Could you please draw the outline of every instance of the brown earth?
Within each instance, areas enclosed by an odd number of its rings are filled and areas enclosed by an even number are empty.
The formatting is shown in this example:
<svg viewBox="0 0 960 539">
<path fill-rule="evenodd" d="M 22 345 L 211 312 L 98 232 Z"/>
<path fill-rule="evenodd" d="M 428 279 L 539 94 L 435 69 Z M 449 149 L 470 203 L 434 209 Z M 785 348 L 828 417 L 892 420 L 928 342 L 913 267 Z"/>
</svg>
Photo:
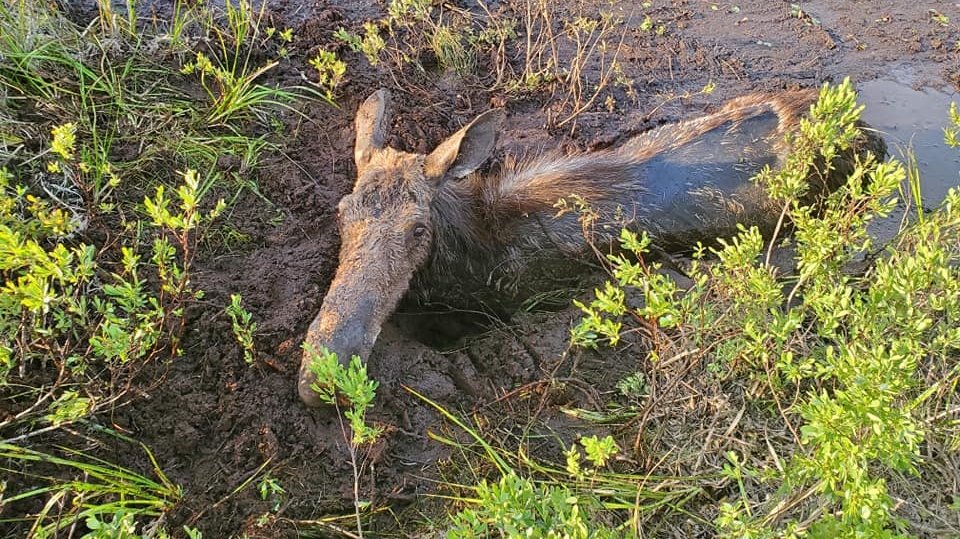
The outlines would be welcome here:
<svg viewBox="0 0 960 539">
<path fill-rule="evenodd" d="M 337 50 L 349 65 L 348 79 L 338 92 L 339 109 L 319 103 L 307 105 L 304 118 L 287 113 L 283 152 L 271 157 L 255 179 L 268 203 L 248 192 L 225 220 L 249 240 L 233 252 L 216 255 L 200 264 L 194 281 L 207 295 L 191 312 L 181 357 L 174 362 L 163 384 L 141 400 L 105 419 L 151 448 L 161 469 L 184 490 L 184 499 L 166 521 L 172 530 L 186 524 L 199 528 L 205 537 L 294 537 L 307 521 L 351 513 L 352 475 L 341 426 L 332 412 L 305 408 L 295 392 L 302 337 L 319 308 L 337 265 L 336 202 L 353 186 L 353 115 L 359 103 L 377 87 L 390 87 L 396 108 L 390 144 L 409 151 L 427 151 L 467 120 L 495 104 L 505 104 L 510 116 L 502 144 L 509 148 L 600 147 L 658 124 L 709 111 L 725 100 L 750 91 L 817 86 L 849 76 L 856 84 L 899 69 L 910 69 L 918 83 L 942 87 L 960 82 L 957 46 L 960 8 L 952 2 L 809 1 L 791 9 L 791 3 L 765 0 L 714 3 L 698 0 L 653 0 L 647 8 L 627 2 L 608 4 L 626 19 L 620 63 L 632 86 L 611 86 L 594 107 L 579 116 L 575 130 L 543 128 L 562 95 L 547 91 L 523 97 L 485 89 L 489 76 L 465 77 L 374 67 L 331 37 L 340 25 L 357 32 L 364 21 L 385 16 L 380 2 L 274 2 L 270 11 L 276 25 L 294 28 L 292 64 L 311 76 L 306 62 L 320 46 Z M 366 522 L 374 536 L 412 536 L 431 508 L 425 495 L 437 492 L 438 462 L 452 451 L 428 436 L 434 430 L 457 436 L 431 407 L 405 390 L 405 385 L 459 414 L 473 411 L 505 429 L 535 425 L 569 444 L 592 427 L 559 413 L 559 405 L 600 409 L 614 383 L 625 374 L 643 369 L 652 380 L 659 376 L 634 343 L 614 352 L 566 352 L 570 324 L 578 317 L 576 309 L 522 315 L 445 349 L 430 348 L 412 336 L 423 327 L 416 315 L 397 316 L 386 326 L 369 361 L 370 375 L 381 383 L 371 417 L 388 431 L 370 455 L 361 483 L 361 497 L 386 510 Z M 232 293 L 239 293 L 258 325 L 256 366 L 246 365 L 223 310 Z M 744 394 L 726 396 L 687 377 L 677 402 L 662 399 L 643 424 L 653 443 L 670 441 L 671 407 L 683 407 L 682 396 L 712 394 L 742 402 Z M 272 510 L 253 485 L 235 491 L 267 462 L 266 469 L 286 491 L 279 509 L 262 528 L 255 521 Z M 639 423 L 618 431 L 635 472 L 660 473 L 657 448 L 629 454 Z M 105 448 L 105 457 L 147 473 L 150 468 L 138 447 Z M 677 515 L 675 527 L 687 536 L 708 536 L 708 530 Z M 539 381 L 566 379 L 567 392 L 540 393 Z M 714 94 L 667 100 L 671 96 L 698 91 L 711 81 L 717 84 Z M 729 492 L 722 488 L 701 500 L 709 508 Z M 272 73 L 281 82 L 298 83 L 300 72 Z M 945 27 L 931 17 L 931 8 L 938 9 L 952 21 Z M 492 2 L 488 8 L 510 14 L 510 2 Z M 663 34 L 640 28 L 647 14 Z M 477 12 L 473 2 L 457 2 L 457 7 Z"/>
</svg>

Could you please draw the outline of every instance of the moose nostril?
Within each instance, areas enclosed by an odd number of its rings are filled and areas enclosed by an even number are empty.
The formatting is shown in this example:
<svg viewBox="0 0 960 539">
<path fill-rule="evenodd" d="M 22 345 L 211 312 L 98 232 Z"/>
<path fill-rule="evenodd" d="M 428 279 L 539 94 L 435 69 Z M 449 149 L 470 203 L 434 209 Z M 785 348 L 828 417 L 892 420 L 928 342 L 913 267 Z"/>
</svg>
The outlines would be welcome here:
<svg viewBox="0 0 960 539">
<path fill-rule="evenodd" d="M 318 393 L 311 388 L 316 380 L 316 375 L 309 369 L 309 365 L 305 361 L 301 366 L 297 387 L 297 391 L 300 398 L 308 407 L 317 407 L 322 406 L 323 402 Z"/>
<path fill-rule="evenodd" d="M 321 406 L 323 402 L 318 393 L 312 389 L 311 385 L 315 382 L 315 377 L 311 376 L 308 377 L 302 376 L 298 384 L 298 393 L 301 399 L 307 406 L 315 408 Z"/>
</svg>

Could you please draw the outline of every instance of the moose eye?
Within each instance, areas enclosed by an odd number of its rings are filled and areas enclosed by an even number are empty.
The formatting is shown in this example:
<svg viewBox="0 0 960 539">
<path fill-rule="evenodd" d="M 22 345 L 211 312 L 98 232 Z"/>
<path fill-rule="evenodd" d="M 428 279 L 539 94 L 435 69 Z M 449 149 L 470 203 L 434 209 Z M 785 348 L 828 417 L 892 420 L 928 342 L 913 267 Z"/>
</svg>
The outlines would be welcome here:
<svg viewBox="0 0 960 539">
<path fill-rule="evenodd" d="M 427 229 L 426 225 L 421 223 L 417 223 L 412 229 L 411 233 L 414 238 L 421 238 L 425 234 Z"/>
</svg>

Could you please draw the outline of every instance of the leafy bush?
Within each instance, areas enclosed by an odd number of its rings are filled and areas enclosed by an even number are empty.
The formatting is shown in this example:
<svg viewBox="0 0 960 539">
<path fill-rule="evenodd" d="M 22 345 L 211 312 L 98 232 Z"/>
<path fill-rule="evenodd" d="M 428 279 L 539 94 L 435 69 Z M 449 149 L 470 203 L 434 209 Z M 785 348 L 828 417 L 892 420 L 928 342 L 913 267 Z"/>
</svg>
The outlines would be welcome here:
<svg viewBox="0 0 960 539">
<path fill-rule="evenodd" d="M 0 305 L 0 387 L 18 387 L 15 397 L 8 397 L 18 413 L 0 423 L 0 429 L 44 415 L 47 422 L 58 426 L 115 405 L 126 397 L 131 383 L 142 367 L 161 355 L 180 330 L 183 302 L 199 296 L 189 285 L 189 255 L 197 240 L 196 229 L 209 223 L 223 207 L 222 201 L 212 212 L 201 213 L 198 207 L 199 180 L 194 172 L 188 170 L 178 191 L 179 207 L 174 209 L 161 186 L 154 197 L 143 201 L 155 229 L 144 228 L 131 245 L 120 248 L 120 261 L 112 262 L 93 246 L 80 242 L 71 247 L 57 239 L 74 232 L 78 225 L 68 219 L 65 212 L 34 196 L 23 185 L 10 185 L 8 175 L 0 173 L 0 271 L 4 281 Z M 138 244 L 148 233 L 154 236 L 145 265 Z M 151 291 L 146 284 L 148 279 L 158 280 L 160 289 Z M 175 346 L 167 353 L 176 354 Z"/>
<path fill-rule="evenodd" d="M 496 482 L 492 483 L 482 480 L 475 488 L 476 497 L 472 505 L 452 516 L 452 526 L 447 533 L 449 539 L 467 539 L 479 537 L 522 537 L 550 539 L 556 538 L 583 539 L 594 538 L 598 539 L 619 537 L 618 532 L 604 527 L 597 515 L 604 507 L 600 498 L 591 494 L 591 488 L 576 488 L 585 486 L 599 474 L 617 450 L 614 440 L 608 436 L 602 439 L 593 436 L 580 439 L 586 454 L 586 462 L 594 468 L 585 471 L 582 466 L 583 457 L 575 445 L 567 450 L 564 474 L 569 482 L 536 482 L 529 478 L 518 476 L 516 471 L 510 469 Z"/>
<path fill-rule="evenodd" d="M 225 207 L 224 201 L 209 202 L 227 179 L 249 186 L 241 176 L 257 165 L 261 151 L 271 146 L 266 135 L 247 136 L 250 119 L 270 124 L 268 112 L 305 93 L 319 97 L 315 90 L 265 87 L 254 80 L 278 61 L 254 62 L 252 53 L 284 55 L 282 45 L 292 39 L 291 31 L 262 31 L 261 17 L 247 0 L 228 0 L 219 19 L 208 6 L 176 2 L 172 21 L 164 28 L 139 22 L 133 1 L 122 15 L 108 2 L 99 2 L 96 24 L 78 27 L 52 2 L 17 0 L 0 4 L 0 335 L 0 401 L 5 412 L 0 419 L 0 466 L 11 476 L 43 478 L 50 486 L 22 492 L 3 492 L 3 504 L 45 497 L 47 505 L 34 515 L 29 536 L 41 537 L 84 522 L 92 537 L 129 536 L 135 527 L 167 510 L 180 495 L 157 468 L 160 482 L 152 482 L 111 464 L 87 459 L 69 447 L 48 448 L 49 434 L 69 426 L 74 433 L 117 434 L 97 426 L 96 415 L 129 402 L 162 380 L 164 362 L 176 359 L 187 306 L 203 295 L 190 280 L 201 240 Z M 238 339 L 251 359 L 255 326 L 237 302 L 233 311 Z M 195 103 L 184 98 L 190 88 L 207 91 L 208 101 Z M 237 170 L 222 170 L 223 157 L 236 156 Z M 72 480 L 77 470 L 93 478 L 86 481 Z M 195 61 L 177 65 L 186 56 Z"/>
<path fill-rule="evenodd" d="M 796 274 L 785 291 L 758 230 L 750 229 L 710 251 L 717 259 L 709 262 L 700 248 L 689 272 L 693 285 L 683 290 L 644 259 L 648 240 L 626 231 L 621 236 L 625 254 L 611 257 L 617 282 L 597 291 L 596 299 L 581 307 L 587 316 L 573 331 L 573 341 L 590 347 L 602 342 L 615 343 L 631 327 L 626 320 L 637 320 L 665 334 L 674 348 L 698 350 L 716 374 L 738 374 L 757 379 L 755 387 L 788 424 L 800 424 L 794 452 L 780 470 L 756 469 L 732 452 L 725 474 L 735 480 L 748 475 L 781 485 L 771 499 L 753 498 L 743 487 L 733 501 L 724 503 L 715 523 L 722 537 L 902 537 L 906 522 L 896 516 L 887 481 L 897 473 L 917 474 L 922 442 L 939 421 L 918 414 L 943 387 L 958 383 L 956 361 L 960 340 L 960 194 L 955 188 L 937 211 L 920 216 L 880 253 L 874 253 L 868 224 L 890 214 L 896 203 L 894 195 L 907 174 L 898 162 L 859 161 L 845 185 L 815 208 L 802 204 L 807 177 L 827 173 L 817 155 L 836 156 L 855 136 L 859 111 L 850 82 L 822 88 L 820 99 L 794 143 L 795 150 L 784 171 L 760 175 L 784 204 L 784 217 L 794 224 Z M 634 292 L 644 298 L 641 307 L 630 307 L 624 298 Z M 858 274 L 847 271 L 855 261 L 867 267 Z M 650 354 L 655 361 L 660 351 L 655 348 Z"/>
</svg>

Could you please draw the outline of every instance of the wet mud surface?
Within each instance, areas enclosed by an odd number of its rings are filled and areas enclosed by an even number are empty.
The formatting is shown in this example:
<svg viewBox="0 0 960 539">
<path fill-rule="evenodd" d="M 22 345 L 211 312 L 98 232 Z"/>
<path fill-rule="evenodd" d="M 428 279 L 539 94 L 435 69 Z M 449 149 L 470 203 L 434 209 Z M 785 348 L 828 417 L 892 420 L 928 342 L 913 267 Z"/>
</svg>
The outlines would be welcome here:
<svg viewBox="0 0 960 539">
<path fill-rule="evenodd" d="M 408 151 L 426 151 L 491 104 L 505 105 L 510 116 L 500 145 L 520 151 L 546 147 L 599 148 L 659 124 L 714 110 L 724 100 L 753 91 L 816 86 L 848 77 L 860 85 L 908 68 L 913 85 L 952 89 L 959 81 L 956 24 L 944 27 L 932 19 L 926 2 L 807 1 L 792 11 L 790 2 L 743 0 L 735 4 L 685 0 L 654 0 L 649 8 L 622 6 L 627 23 L 619 62 L 634 91 L 612 86 L 609 110 L 602 100 L 579 116 L 576 129 L 543 129 L 558 96 L 544 93 L 518 97 L 485 90 L 484 79 L 467 80 L 438 73 L 391 75 L 384 66 L 374 67 L 331 37 L 339 26 L 357 32 L 365 21 L 384 16 L 384 6 L 373 2 L 275 2 L 270 8 L 277 25 L 294 28 L 293 65 L 310 74 L 306 61 L 321 47 L 336 48 L 349 64 L 348 79 L 339 92 L 339 109 L 320 103 L 306 105 L 303 118 L 289 113 L 278 117 L 287 125 L 282 148 L 254 178 L 267 202 L 248 192 L 225 219 L 248 240 L 230 253 L 221 252 L 201 262 L 194 280 L 206 297 L 190 311 L 182 356 L 172 363 L 164 383 L 133 404 L 104 419 L 151 448 L 160 468 L 183 489 L 184 499 L 167 520 L 172 530 L 186 524 L 199 528 L 206 537 L 296 537 L 299 524 L 352 510 L 352 472 L 341 426 L 331 411 L 307 409 L 295 391 L 302 339 L 336 270 L 339 243 L 335 214 L 336 202 L 351 189 L 355 172 L 352 159 L 354 110 L 379 86 L 392 89 L 395 109 L 389 144 Z M 602 407 L 603 397 L 624 374 L 647 368 L 641 340 L 609 352 L 567 351 L 569 329 L 578 312 L 571 308 L 548 312 L 523 313 L 443 349 L 423 344 L 417 332 L 431 331 L 416 313 L 395 316 L 384 329 L 368 363 L 371 375 L 381 383 L 371 418 L 387 431 L 371 454 L 360 488 L 362 498 L 389 509 L 367 522 L 374 536 L 408 536 L 414 534 L 425 495 L 437 492 L 438 464 L 451 450 L 428 436 L 431 431 L 454 435 L 434 409 L 407 391 L 407 387 L 458 413 L 478 412 L 482 416 L 519 425 L 540 422 L 562 437 L 590 428 L 559 413 L 560 404 L 590 409 Z M 255 366 L 246 365 L 223 309 L 232 293 L 240 294 L 257 324 Z M 261 528 L 256 519 L 271 512 L 272 502 L 261 499 L 254 485 L 236 491 L 267 462 L 265 469 L 286 491 L 278 511 Z M 146 473 L 150 468 L 138 447 L 104 447 L 105 457 Z M 566 392 L 550 395 L 537 390 L 550 378 L 569 380 Z M 710 82 L 717 84 L 712 95 L 670 100 L 665 98 L 699 90 Z M 935 3 L 953 21 L 960 21 L 960 11 L 953 2 Z M 646 14 L 665 29 L 662 35 L 640 29 Z M 639 469 L 654 469 L 651 455 L 636 454 Z M 289 69 L 269 76 L 295 82 L 301 74 Z M 468 2 L 456 2 L 462 9 L 477 9 Z M 507 1 L 489 6 L 507 10 Z"/>
</svg>

